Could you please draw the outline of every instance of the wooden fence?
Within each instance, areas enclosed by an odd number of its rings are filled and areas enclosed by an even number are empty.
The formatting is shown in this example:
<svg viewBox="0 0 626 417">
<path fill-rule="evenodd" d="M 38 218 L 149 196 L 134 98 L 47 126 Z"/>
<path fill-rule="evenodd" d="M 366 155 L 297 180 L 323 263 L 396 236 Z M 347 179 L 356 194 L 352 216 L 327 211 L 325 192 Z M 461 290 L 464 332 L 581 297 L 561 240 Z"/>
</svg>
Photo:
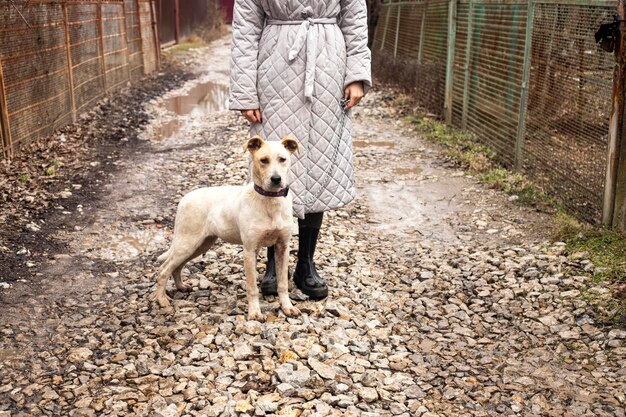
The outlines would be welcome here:
<svg viewBox="0 0 626 417">
<path fill-rule="evenodd" d="M 108 93 L 124 86 L 158 69 L 160 62 L 154 0 L 59 0 L 54 2 L 37 0 L 14 0 L 0 2 L 0 152 L 7 158 L 21 145 L 52 133 L 55 129 L 75 121 L 80 113 L 90 108 Z"/>
</svg>

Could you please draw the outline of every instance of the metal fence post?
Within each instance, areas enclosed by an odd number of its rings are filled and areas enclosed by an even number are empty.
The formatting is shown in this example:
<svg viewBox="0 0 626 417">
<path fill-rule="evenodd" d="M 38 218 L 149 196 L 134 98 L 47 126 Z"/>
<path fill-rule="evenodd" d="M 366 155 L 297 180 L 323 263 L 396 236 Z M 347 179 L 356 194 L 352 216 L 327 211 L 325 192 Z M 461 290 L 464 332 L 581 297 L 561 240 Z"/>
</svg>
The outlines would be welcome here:
<svg viewBox="0 0 626 417">
<path fill-rule="evenodd" d="M 68 79 L 70 96 L 71 108 L 72 122 L 76 122 L 77 118 L 74 83 L 73 68 L 71 53 L 71 43 L 69 25 L 69 18 L 67 8 L 67 3 L 64 2 L 62 5 L 65 27 L 65 33 L 66 55 L 67 63 Z"/>
<path fill-rule="evenodd" d="M 131 72 L 130 57 L 130 53 L 128 39 L 128 32 L 129 34 L 128 26 L 126 4 L 123 0 L 121 4 L 122 8 L 123 28 L 123 38 L 124 52 L 125 50 L 124 56 L 126 60 L 126 70 L 128 81 L 132 82 Z"/>
<path fill-rule="evenodd" d="M 616 63 L 613 76 L 612 103 L 609 125 L 609 129 L 607 163 L 602 216 L 602 224 L 606 226 L 617 226 L 624 227 L 624 213 L 626 206 L 624 199 L 624 192 L 620 191 L 621 198 L 617 197 L 618 183 L 619 181 L 623 190 L 626 179 L 619 177 L 618 172 L 624 170 L 626 161 L 619 156 L 624 153 L 623 139 L 624 135 L 624 95 L 626 84 L 626 63 L 624 55 L 626 51 L 625 39 L 626 33 L 625 11 L 624 0 L 618 0 L 617 7 L 617 12 L 619 20 L 619 36 L 616 43 L 615 54 Z"/>
<path fill-rule="evenodd" d="M 401 4 L 396 4 L 397 10 L 397 15 L 396 24 L 395 35 L 394 48 L 393 55 L 394 61 L 395 61 L 397 54 L 398 41 L 399 33 L 399 29 L 401 13 Z"/>
<path fill-rule="evenodd" d="M 11 157 L 13 152 L 10 128 L 10 122 L 8 112 L 8 106 L 7 106 L 2 66 L 2 62 L 0 59 L 0 130 L 2 138 L 3 145 L 5 157 Z"/>
<path fill-rule="evenodd" d="M 462 129 L 466 129 L 467 125 L 468 108 L 469 100 L 469 82 L 472 45 L 473 31 L 474 9 L 474 0 L 470 0 L 469 4 L 468 13 L 467 35 L 465 53 L 464 75 L 463 94 L 462 119 L 461 126 Z"/>
<path fill-rule="evenodd" d="M 176 44 L 180 44 L 180 4 L 179 0 L 175 0 L 175 20 L 176 18 L 175 25 L 175 38 Z"/>
<path fill-rule="evenodd" d="M 160 46 L 158 29 L 157 22 L 157 14 L 155 8 L 155 4 L 154 0 L 149 0 L 152 28 L 155 47 L 156 68 L 157 72 L 161 67 Z"/>
<path fill-rule="evenodd" d="M 386 39 L 388 25 L 389 21 L 390 11 L 390 4 L 386 3 L 382 5 L 384 10 L 385 10 L 385 20 L 382 38 L 380 48 L 381 51 L 384 50 Z"/>
<path fill-rule="evenodd" d="M 97 8 L 97 14 L 98 36 L 98 42 L 100 53 L 100 61 L 102 70 L 103 90 L 105 93 L 108 91 L 106 69 L 104 54 L 104 33 L 102 11 L 103 6 L 102 1 L 98 1 Z"/>
<path fill-rule="evenodd" d="M 612 228 L 624 231 L 626 230 L 626 143 L 624 143 L 625 131 L 624 133 L 626 118 L 626 107 L 622 111 L 621 123 L 619 136 L 621 142 L 619 148 L 619 152 L 616 163 L 616 176 L 614 182 L 614 194 L 612 203 L 613 211 L 612 218 L 610 224 Z M 624 96 L 624 92 L 622 89 L 622 101 Z"/>
<path fill-rule="evenodd" d="M 424 31 L 428 6 L 428 0 L 425 0 L 422 4 L 423 8 L 422 17 L 420 28 L 420 33 L 418 51 L 418 64 L 422 64 L 423 53 L 424 35 Z"/>
<path fill-rule="evenodd" d="M 454 64 L 456 40 L 457 12 L 457 0 L 450 0 L 448 8 L 448 24 L 447 47 L 446 77 L 445 82 L 445 93 L 444 106 L 445 122 L 448 124 L 452 124 L 452 112 L 454 69 Z"/>
<path fill-rule="evenodd" d="M 135 5 L 137 13 L 137 23 L 139 35 L 139 48 L 141 59 L 142 74 L 146 76 L 145 59 L 145 53 L 143 45 L 143 33 L 141 21 L 141 8 L 139 0 L 134 0 Z"/>
<path fill-rule="evenodd" d="M 522 80 L 519 107 L 519 114 L 517 134 L 515 149 L 515 171 L 521 170 L 523 161 L 523 148 L 524 142 L 529 86 L 530 73 L 532 46 L 532 34 L 534 18 L 534 0 L 528 0 L 527 17 L 525 39 L 523 65 Z"/>
</svg>

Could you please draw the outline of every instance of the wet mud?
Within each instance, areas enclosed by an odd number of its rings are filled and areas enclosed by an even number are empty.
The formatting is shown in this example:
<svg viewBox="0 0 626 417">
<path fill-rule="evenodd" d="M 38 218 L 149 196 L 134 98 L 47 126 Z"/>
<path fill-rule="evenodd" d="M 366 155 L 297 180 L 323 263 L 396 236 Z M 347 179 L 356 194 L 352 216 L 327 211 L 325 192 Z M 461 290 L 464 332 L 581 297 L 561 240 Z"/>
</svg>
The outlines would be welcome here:
<svg viewBox="0 0 626 417">
<path fill-rule="evenodd" d="M 168 98 L 162 105 L 164 109 L 172 113 L 177 116 L 184 116 L 201 117 L 216 112 L 227 110 L 228 94 L 228 86 L 212 81 L 208 81 L 194 86 L 186 93 Z M 182 117 L 176 117 L 168 121 L 162 123 L 155 127 L 155 139 L 168 139 L 175 135 L 183 128 L 185 121 Z"/>
</svg>

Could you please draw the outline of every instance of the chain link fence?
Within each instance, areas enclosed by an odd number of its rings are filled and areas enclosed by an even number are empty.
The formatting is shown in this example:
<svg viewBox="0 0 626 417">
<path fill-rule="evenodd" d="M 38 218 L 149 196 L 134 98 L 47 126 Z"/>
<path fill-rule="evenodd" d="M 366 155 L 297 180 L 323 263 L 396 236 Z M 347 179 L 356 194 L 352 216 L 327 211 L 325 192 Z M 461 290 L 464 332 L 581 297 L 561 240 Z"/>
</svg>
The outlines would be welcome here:
<svg viewBox="0 0 626 417">
<path fill-rule="evenodd" d="M 614 58 L 595 45 L 594 34 L 600 24 L 612 21 L 616 5 L 614 1 L 596 0 L 524 0 L 420 0 L 387 3 L 383 4 L 373 45 L 375 75 L 381 80 L 400 86 L 415 97 L 421 106 L 445 119 L 450 125 L 476 133 L 477 139 L 493 148 L 501 164 L 525 173 L 579 217 L 596 224 L 601 219 L 611 101 Z"/>
<path fill-rule="evenodd" d="M 138 79 L 158 68 L 158 52 L 153 0 L 54 1 L 15 0 L 0 2 L 0 130 L 1 134 L 0 151 L 7 156 L 22 144 L 50 134 L 57 128 L 76 120 L 77 115 L 89 108 L 107 93 Z"/>
</svg>

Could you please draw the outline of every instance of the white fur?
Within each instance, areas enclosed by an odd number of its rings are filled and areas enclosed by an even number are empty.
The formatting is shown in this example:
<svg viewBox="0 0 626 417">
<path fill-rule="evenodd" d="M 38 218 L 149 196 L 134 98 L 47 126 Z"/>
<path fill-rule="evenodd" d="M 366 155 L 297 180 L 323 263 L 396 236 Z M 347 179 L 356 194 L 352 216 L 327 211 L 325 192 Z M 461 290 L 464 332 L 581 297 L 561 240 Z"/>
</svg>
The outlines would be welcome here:
<svg viewBox="0 0 626 417">
<path fill-rule="evenodd" d="M 260 310 L 257 284 L 256 259 L 259 248 L 275 245 L 278 294 L 281 308 L 287 316 L 299 315 L 300 311 L 292 305 L 288 293 L 288 252 L 292 221 L 292 197 L 268 197 L 255 192 L 253 182 L 270 192 L 286 187 L 290 156 L 297 148 L 297 142 L 287 137 L 279 142 L 266 142 L 257 136 L 248 140 L 244 146 L 252 155 L 252 182 L 243 186 L 229 186 L 202 188 L 186 194 L 178 204 L 172 243 L 169 249 L 157 259 L 163 263 L 158 274 L 156 290 L 152 297 L 163 307 L 167 307 L 170 303 L 165 291 L 167 279 L 172 274 L 179 291 L 190 291 L 189 287 L 182 282 L 181 270 L 188 261 L 204 253 L 219 239 L 232 244 L 242 244 L 244 249 L 244 265 L 248 306 L 248 319 L 263 321 L 265 317 Z M 271 176 L 281 176 L 281 184 L 272 184 Z"/>
</svg>

